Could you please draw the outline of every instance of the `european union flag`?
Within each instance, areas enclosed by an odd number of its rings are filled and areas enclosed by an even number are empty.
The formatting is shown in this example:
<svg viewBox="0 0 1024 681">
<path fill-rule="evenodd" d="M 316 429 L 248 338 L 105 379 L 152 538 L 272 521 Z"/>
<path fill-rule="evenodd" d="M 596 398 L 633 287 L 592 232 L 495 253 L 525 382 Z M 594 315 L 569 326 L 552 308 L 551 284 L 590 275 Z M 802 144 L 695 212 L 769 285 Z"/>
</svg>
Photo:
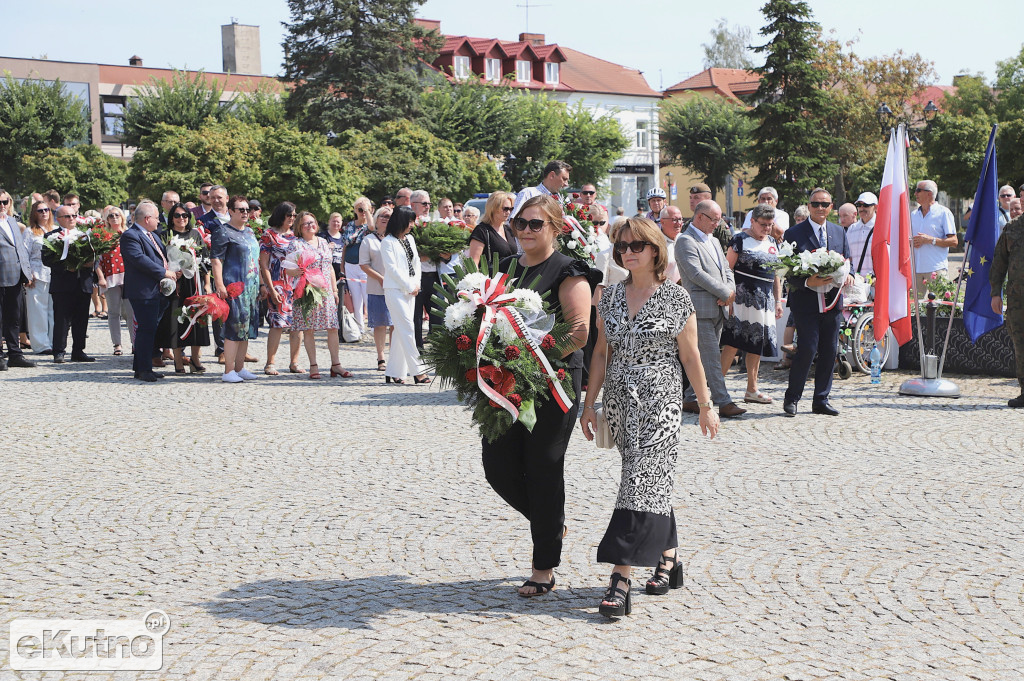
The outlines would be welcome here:
<svg viewBox="0 0 1024 681">
<path fill-rule="evenodd" d="M 1003 316 L 994 312 L 991 307 L 991 289 L 989 281 L 989 271 L 994 254 L 998 231 L 998 186 L 996 153 L 994 144 L 997 126 L 993 125 L 985 157 L 985 162 L 979 180 L 971 217 L 965 239 L 970 245 L 967 255 L 967 265 L 964 272 L 967 276 L 964 310 L 964 325 L 973 344 L 980 336 L 1004 324 Z"/>
</svg>

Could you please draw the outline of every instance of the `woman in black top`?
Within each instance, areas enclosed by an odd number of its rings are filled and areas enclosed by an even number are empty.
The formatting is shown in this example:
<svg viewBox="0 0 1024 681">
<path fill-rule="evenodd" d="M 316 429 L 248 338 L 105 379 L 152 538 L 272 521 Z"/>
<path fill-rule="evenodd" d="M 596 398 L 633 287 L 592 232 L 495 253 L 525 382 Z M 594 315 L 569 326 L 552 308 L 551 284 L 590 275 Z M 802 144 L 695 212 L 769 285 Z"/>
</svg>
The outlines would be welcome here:
<svg viewBox="0 0 1024 681">
<path fill-rule="evenodd" d="M 469 256 L 478 266 L 482 260 L 489 265 L 495 253 L 502 259 L 518 254 L 519 247 L 511 228 L 506 225 L 514 203 L 514 195 L 507 192 L 499 191 L 491 194 L 485 206 L 485 213 L 482 220 L 474 229 L 470 236 L 469 249 Z"/>
<path fill-rule="evenodd" d="M 538 196 L 526 201 L 513 223 L 523 250 L 523 256 L 506 258 L 498 268 L 505 273 L 516 262 L 518 286 L 531 288 L 542 295 L 549 291 L 548 301 L 554 313 L 560 310 L 565 320 L 574 324 L 571 347 L 564 357 L 573 378 L 575 398 L 568 412 L 564 414 L 553 397 L 543 401 L 537 409 L 537 421 L 531 432 L 518 422 L 501 438 L 493 443 L 483 440 L 483 464 L 487 481 L 506 502 L 529 520 L 534 547 L 531 576 L 517 591 L 523 597 L 542 595 L 554 588 L 553 569 L 559 565 L 564 531 L 564 457 L 578 410 L 582 375 L 582 348 L 588 337 L 590 290 L 587 278 L 589 268 L 583 263 L 555 251 L 556 237 L 563 223 L 562 210 L 557 200 L 549 196 Z"/>
</svg>

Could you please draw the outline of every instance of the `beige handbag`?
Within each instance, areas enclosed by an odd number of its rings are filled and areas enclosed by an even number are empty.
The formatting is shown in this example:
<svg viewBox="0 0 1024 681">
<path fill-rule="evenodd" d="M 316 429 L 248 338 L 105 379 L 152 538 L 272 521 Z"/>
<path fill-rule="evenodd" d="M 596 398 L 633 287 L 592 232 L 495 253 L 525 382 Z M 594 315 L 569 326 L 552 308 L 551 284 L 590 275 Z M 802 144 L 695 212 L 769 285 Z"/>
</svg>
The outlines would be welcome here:
<svg viewBox="0 0 1024 681">
<path fill-rule="evenodd" d="M 616 445 L 610 429 L 606 415 L 602 403 L 602 407 L 595 409 L 594 440 L 597 447 L 605 449 L 614 449 Z M 608 358 L 609 348 L 606 343 L 606 352 L 605 379 L 607 379 Z"/>
</svg>

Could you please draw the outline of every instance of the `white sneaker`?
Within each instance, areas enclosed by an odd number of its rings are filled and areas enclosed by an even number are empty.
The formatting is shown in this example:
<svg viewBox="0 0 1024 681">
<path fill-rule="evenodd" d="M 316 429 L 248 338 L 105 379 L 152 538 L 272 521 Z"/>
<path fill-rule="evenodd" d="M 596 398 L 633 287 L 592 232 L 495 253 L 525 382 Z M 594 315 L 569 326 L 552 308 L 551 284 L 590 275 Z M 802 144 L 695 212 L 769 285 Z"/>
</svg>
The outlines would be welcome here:
<svg viewBox="0 0 1024 681">
<path fill-rule="evenodd" d="M 234 371 L 230 371 L 222 375 L 222 382 L 231 383 L 238 383 L 243 382 L 243 378 L 238 373 Z"/>
<path fill-rule="evenodd" d="M 236 373 L 238 376 L 247 381 L 256 379 L 258 376 L 246 368 L 244 368 Z"/>
</svg>

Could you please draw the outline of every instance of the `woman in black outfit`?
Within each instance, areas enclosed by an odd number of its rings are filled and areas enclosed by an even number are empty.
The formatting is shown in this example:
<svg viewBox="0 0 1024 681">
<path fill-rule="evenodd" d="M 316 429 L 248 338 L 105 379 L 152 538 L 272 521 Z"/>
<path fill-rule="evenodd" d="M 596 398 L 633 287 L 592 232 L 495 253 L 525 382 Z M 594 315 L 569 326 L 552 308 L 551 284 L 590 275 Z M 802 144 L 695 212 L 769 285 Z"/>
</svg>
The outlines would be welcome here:
<svg viewBox="0 0 1024 681">
<path fill-rule="evenodd" d="M 469 256 L 478 266 L 482 261 L 490 265 L 494 253 L 498 254 L 499 260 L 518 254 L 519 248 L 511 227 L 506 224 L 510 216 L 514 202 L 514 195 L 508 192 L 498 191 L 491 194 L 486 204 L 483 218 L 470 234 L 469 249 Z"/>
<path fill-rule="evenodd" d="M 191 373 L 205 373 L 206 369 L 201 362 L 201 348 L 211 346 L 210 332 L 206 324 L 196 323 L 184 338 L 179 337 L 189 323 L 178 322 L 178 314 L 190 296 L 212 293 L 209 277 L 209 263 L 209 249 L 205 244 L 199 231 L 195 226 L 195 217 L 182 203 L 175 203 L 168 213 L 169 228 L 166 233 L 168 244 L 173 237 L 179 237 L 192 242 L 200 259 L 195 277 L 189 278 L 184 276 L 178 279 L 178 288 L 172 304 L 168 306 L 168 315 L 170 327 L 170 346 L 173 350 L 175 373 L 185 373 L 184 348 L 190 346 L 189 369 Z"/>
<path fill-rule="evenodd" d="M 553 398 L 543 401 L 537 409 L 537 420 L 532 432 L 518 422 L 501 438 L 493 443 L 483 442 L 483 464 L 487 481 L 505 501 L 529 520 L 534 547 L 531 577 L 518 590 L 519 595 L 526 597 L 547 594 L 555 585 L 553 569 L 559 565 L 564 530 L 564 457 L 578 410 L 582 375 L 582 354 L 580 350 L 587 340 L 590 302 L 589 269 L 585 264 L 555 251 L 555 239 L 562 226 L 563 214 L 558 201 L 550 196 L 538 196 L 526 201 L 513 223 L 523 250 L 522 256 L 505 258 L 498 269 L 506 273 L 515 261 L 518 286 L 528 286 L 542 295 L 550 291 L 548 300 L 553 312 L 561 311 L 564 319 L 574 324 L 571 347 L 565 355 L 576 395 L 568 413 L 564 413 Z"/>
</svg>

